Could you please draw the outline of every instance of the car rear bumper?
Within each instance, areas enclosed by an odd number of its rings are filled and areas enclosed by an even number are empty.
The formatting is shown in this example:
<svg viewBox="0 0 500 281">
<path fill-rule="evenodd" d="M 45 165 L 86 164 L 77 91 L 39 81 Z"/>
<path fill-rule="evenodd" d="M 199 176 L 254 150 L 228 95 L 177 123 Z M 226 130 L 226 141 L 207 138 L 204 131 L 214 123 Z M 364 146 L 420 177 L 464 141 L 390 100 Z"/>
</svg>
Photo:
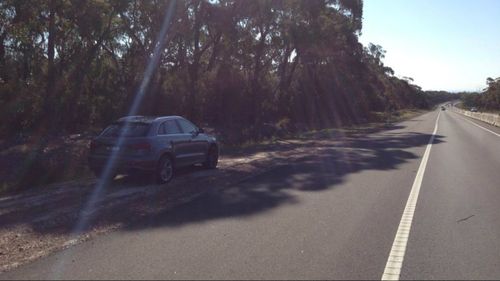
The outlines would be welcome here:
<svg viewBox="0 0 500 281">
<path fill-rule="evenodd" d="M 116 172 L 126 173 L 134 171 L 155 171 L 157 163 L 156 159 L 146 158 L 133 158 L 119 157 L 116 161 L 114 168 Z M 108 155 L 90 155 L 88 158 L 88 163 L 91 170 L 103 170 L 108 163 L 109 157 Z"/>
</svg>

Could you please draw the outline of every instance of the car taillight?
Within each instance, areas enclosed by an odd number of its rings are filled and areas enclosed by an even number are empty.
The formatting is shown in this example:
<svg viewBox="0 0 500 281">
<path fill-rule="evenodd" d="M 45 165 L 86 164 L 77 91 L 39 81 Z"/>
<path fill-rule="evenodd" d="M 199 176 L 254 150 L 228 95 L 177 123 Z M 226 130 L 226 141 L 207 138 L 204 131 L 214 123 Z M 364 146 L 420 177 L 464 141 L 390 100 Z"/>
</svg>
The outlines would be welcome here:
<svg viewBox="0 0 500 281">
<path fill-rule="evenodd" d="M 139 142 L 141 143 L 137 143 L 129 145 L 128 148 L 133 151 L 139 153 L 139 152 L 142 153 L 148 152 L 151 150 L 151 146 L 149 142 Z"/>
</svg>

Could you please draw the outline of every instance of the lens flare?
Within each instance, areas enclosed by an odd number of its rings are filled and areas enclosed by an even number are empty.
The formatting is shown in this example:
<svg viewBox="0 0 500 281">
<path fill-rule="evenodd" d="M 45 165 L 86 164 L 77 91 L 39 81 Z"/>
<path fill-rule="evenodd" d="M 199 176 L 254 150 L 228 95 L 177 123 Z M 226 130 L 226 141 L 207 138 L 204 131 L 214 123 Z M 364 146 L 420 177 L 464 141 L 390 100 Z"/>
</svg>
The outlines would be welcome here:
<svg viewBox="0 0 500 281">
<path fill-rule="evenodd" d="M 160 62 L 161 54 L 165 47 L 167 40 L 167 35 L 170 24 L 175 11 L 177 0 L 172 0 L 167 7 L 161 29 L 157 37 L 153 53 L 149 60 L 142 80 L 139 88 L 135 96 L 127 115 L 136 115 L 143 99 L 147 88 L 152 77 Z M 78 220 L 71 233 L 72 238 L 75 239 L 86 230 L 94 212 L 96 204 L 103 194 L 106 188 L 112 179 L 111 177 L 116 166 L 119 151 L 113 151 L 106 164 L 101 177 L 96 183 L 91 193 L 79 215 Z M 58 279 L 65 262 L 67 262 L 68 258 L 63 258 L 56 266 L 53 271 L 54 279 Z M 119 147 L 123 146 L 128 127 L 126 122 L 125 129 L 121 131 L 116 145 Z"/>
</svg>

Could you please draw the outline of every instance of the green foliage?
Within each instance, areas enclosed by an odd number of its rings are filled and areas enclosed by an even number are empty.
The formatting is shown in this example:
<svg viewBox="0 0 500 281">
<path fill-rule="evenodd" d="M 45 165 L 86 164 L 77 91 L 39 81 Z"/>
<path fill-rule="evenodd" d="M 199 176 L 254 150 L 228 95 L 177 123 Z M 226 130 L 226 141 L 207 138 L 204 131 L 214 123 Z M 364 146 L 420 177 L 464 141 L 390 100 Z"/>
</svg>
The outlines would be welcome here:
<svg viewBox="0 0 500 281">
<path fill-rule="evenodd" d="M 482 92 L 478 92 L 460 93 L 460 97 L 463 105 L 466 108 L 476 107 L 482 110 L 489 111 L 500 111 L 500 77 L 495 79 L 491 78 L 487 78 L 486 82 L 487 86 Z"/>
<path fill-rule="evenodd" d="M 425 91 L 424 93 L 429 104 L 434 105 L 457 99 L 461 96 L 457 93 L 452 93 L 444 91 Z"/>
<path fill-rule="evenodd" d="M 387 111 L 405 108 L 425 108 L 431 103 L 423 92 L 409 80 L 394 78 L 394 72 L 382 62 L 385 51 L 377 44 L 365 48 L 357 41 L 362 25 L 362 0 L 295 0 L 217 1 L 185 0 L 178 3 L 160 64 L 152 78 L 139 112 L 146 115 L 183 115 L 199 123 L 206 123 L 234 135 L 257 136 L 264 124 L 276 124 L 280 127 L 313 128 L 366 122 L 370 111 Z M 0 130 L 2 136 L 39 131 L 46 133 L 52 130 L 71 132 L 103 126 L 126 113 L 141 81 L 146 64 L 153 49 L 169 1 L 145 0 L 120 0 L 94 1 L 42 0 L 38 1 L 5 0 L 0 3 L 0 116 L 3 121 Z"/>
</svg>

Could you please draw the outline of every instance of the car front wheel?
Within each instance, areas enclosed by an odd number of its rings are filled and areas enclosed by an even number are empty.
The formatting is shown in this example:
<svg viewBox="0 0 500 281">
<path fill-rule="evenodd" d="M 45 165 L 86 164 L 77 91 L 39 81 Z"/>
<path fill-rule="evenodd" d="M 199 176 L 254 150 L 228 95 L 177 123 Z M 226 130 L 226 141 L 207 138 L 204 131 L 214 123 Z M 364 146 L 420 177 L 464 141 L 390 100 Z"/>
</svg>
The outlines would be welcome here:
<svg viewBox="0 0 500 281">
<path fill-rule="evenodd" d="M 211 146 L 207 154 L 207 158 L 203 164 L 204 167 L 208 169 L 214 169 L 217 167 L 219 155 L 218 150 L 216 146 Z"/>
</svg>

